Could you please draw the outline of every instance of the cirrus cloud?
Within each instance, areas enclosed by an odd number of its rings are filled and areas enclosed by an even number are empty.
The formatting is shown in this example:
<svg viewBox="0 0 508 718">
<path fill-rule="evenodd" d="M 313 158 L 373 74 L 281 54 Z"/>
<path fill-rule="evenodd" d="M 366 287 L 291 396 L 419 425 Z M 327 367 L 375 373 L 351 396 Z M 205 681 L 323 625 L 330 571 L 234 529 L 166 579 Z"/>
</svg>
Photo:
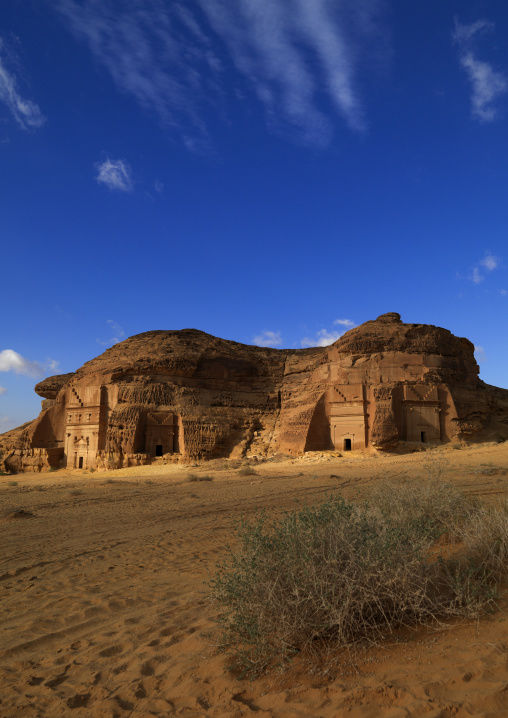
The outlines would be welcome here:
<svg viewBox="0 0 508 718">
<path fill-rule="evenodd" d="M 380 20 L 383 4 L 380 0 L 279 0 L 192 0 L 186 3 L 157 0 L 126 0 L 122 3 L 106 0 L 54 0 L 52 4 L 74 36 L 86 44 L 97 62 L 109 73 L 118 89 L 132 96 L 144 108 L 156 114 L 164 125 L 179 132 L 185 145 L 193 151 L 206 150 L 209 143 L 208 122 L 210 106 L 219 115 L 225 116 L 231 103 L 244 102 L 253 96 L 264 109 L 269 127 L 282 132 L 289 132 L 307 143 L 322 146 L 328 145 L 339 119 L 356 132 L 366 127 L 358 70 L 367 57 L 383 53 L 385 33 Z"/>
<path fill-rule="evenodd" d="M 96 179 L 99 184 L 103 184 L 113 191 L 131 192 L 133 188 L 131 168 L 124 160 L 112 160 L 108 158 L 101 163 L 96 164 L 96 168 L 98 172 Z"/>
<path fill-rule="evenodd" d="M 465 70 L 472 87 L 471 99 L 472 115 L 481 122 L 492 122 L 498 115 L 498 110 L 494 103 L 508 92 L 508 80 L 506 74 L 500 71 L 496 71 L 491 64 L 478 58 L 474 44 L 476 39 L 482 34 L 493 31 L 494 24 L 484 20 L 480 20 L 465 26 L 456 19 L 453 37 L 459 48 L 459 60 L 461 67 Z"/>
<path fill-rule="evenodd" d="M 10 65 L 14 62 L 9 63 L 9 55 L 11 56 L 11 60 L 15 60 L 12 53 L 8 52 L 4 42 L 0 37 L 0 102 L 4 103 L 20 128 L 26 130 L 39 127 L 45 122 L 45 118 L 42 114 L 37 104 L 23 97 L 18 90 L 18 81 L 13 69 Z"/>
<path fill-rule="evenodd" d="M 110 319 L 106 321 L 113 335 L 107 340 L 96 339 L 97 343 L 104 346 L 108 346 L 116 344 L 120 342 L 124 339 L 125 335 L 125 330 L 114 320 Z"/>
</svg>

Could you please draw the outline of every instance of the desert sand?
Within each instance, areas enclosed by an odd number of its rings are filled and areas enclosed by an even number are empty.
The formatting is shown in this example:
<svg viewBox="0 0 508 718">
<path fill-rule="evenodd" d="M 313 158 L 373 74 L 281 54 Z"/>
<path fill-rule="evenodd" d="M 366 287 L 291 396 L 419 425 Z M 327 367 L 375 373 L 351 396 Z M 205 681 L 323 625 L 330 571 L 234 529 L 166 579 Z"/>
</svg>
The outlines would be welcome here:
<svg viewBox="0 0 508 718">
<path fill-rule="evenodd" d="M 219 609 L 209 601 L 207 583 L 234 536 L 234 522 L 262 507 L 275 515 L 337 491 L 352 499 L 364 488 L 387 477 L 407 475 L 417 481 L 424 474 L 435 474 L 491 502 L 506 497 L 508 486 L 508 446 L 508 442 L 455 449 L 448 447 L 402 456 L 333 455 L 313 454 L 300 459 L 261 463 L 253 476 L 243 476 L 215 461 L 191 468 L 179 465 L 138 467 L 108 472 L 65 471 L 0 477 L 1 589 L 0 622 L 0 716 L 61 717 L 236 716 L 319 717 L 508 716 L 508 601 L 502 598 L 499 610 L 475 622 L 464 620 L 392 634 L 382 644 L 358 649 L 353 655 L 340 650 L 323 657 L 298 656 L 287 671 L 268 674 L 254 680 L 237 680 L 227 668 L 227 657 L 216 648 L 221 637 L 214 620 Z M 188 482 L 188 472 L 213 475 L 214 481 Z"/>
</svg>

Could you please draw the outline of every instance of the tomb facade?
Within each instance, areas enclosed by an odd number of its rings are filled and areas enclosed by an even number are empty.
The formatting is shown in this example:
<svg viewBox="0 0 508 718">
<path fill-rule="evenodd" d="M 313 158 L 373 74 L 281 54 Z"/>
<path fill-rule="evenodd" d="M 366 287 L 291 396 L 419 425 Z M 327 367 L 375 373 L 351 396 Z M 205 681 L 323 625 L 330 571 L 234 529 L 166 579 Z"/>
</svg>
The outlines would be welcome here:
<svg viewBox="0 0 508 718">
<path fill-rule="evenodd" d="M 280 350 L 250 346 L 223 340 L 196 330 L 154 331 L 130 337 L 82 366 L 76 373 L 47 378 L 36 386 L 36 392 L 43 398 L 41 415 L 31 423 L 0 437 L 7 471 L 39 471 L 61 466 L 78 469 L 109 468 L 169 460 L 184 461 L 222 457 L 265 456 L 280 452 L 297 456 L 307 451 L 387 451 L 416 445 L 485 440 L 508 432 L 508 391 L 489 386 L 480 381 L 472 343 L 436 326 L 403 323 L 397 313 L 388 313 L 347 332 L 331 346 L 297 350 Z"/>
</svg>

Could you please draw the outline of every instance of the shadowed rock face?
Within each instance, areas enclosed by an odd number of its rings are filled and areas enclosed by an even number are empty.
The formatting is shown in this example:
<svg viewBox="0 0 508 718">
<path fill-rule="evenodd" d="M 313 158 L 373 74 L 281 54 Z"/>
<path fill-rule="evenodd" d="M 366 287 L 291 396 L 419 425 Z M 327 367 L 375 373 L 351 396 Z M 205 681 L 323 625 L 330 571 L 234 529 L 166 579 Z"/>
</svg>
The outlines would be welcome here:
<svg viewBox="0 0 508 718">
<path fill-rule="evenodd" d="M 151 331 L 128 338 L 82 366 L 76 373 L 48 378 L 36 386 L 37 393 L 45 398 L 40 417 L 21 429 L 3 436 L 3 444 L 9 450 L 4 464 L 11 470 L 39 470 L 60 464 L 78 468 L 109 467 L 147 463 L 162 455 L 166 461 L 271 454 L 277 452 L 299 454 L 309 450 L 391 449 L 404 442 L 437 443 L 466 438 L 483 441 L 489 432 L 503 430 L 506 391 L 491 389 L 480 381 L 471 341 L 455 337 L 448 330 L 428 325 L 404 324 L 397 313 L 388 313 L 351 330 L 329 347 L 300 350 L 280 350 L 250 346 L 217 338 L 197 330 Z"/>
</svg>

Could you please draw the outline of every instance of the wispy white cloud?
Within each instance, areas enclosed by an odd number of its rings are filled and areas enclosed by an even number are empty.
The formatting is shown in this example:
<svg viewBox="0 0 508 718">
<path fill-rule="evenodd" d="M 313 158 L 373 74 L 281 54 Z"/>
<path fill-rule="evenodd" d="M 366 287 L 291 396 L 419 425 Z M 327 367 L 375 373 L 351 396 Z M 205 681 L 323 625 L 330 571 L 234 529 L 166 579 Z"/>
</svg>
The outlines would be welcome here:
<svg viewBox="0 0 508 718">
<path fill-rule="evenodd" d="M 479 263 L 489 271 L 492 271 L 498 267 L 500 262 L 500 258 L 495 256 L 491 253 L 487 253 L 484 258 Z"/>
<path fill-rule="evenodd" d="M 34 377 L 40 377 L 49 372 L 54 371 L 58 368 L 58 364 L 55 360 L 49 359 L 44 363 L 27 359 L 17 352 L 11 349 L 0 350 L 0 372 L 12 372 L 23 375 Z"/>
<path fill-rule="evenodd" d="M 44 367 L 45 371 L 52 372 L 57 372 L 59 369 L 60 362 L 49 358 L 48 359 L 44 365 Z"/>
<path fill-rule="evenodd" d="M 340 5 L 329 0 L 292 0 L 268 3 L 257 0 L 243 0 L 233 3 L 222 0 L 199 0 L 202 10 L 207 16 L 213 28 L 226 45 L 236 68 L 250 83 L 266 111 L 271 125 L 277 127 L 286 123 L 299 131 L 304 139 L 315 144 L 327 145 L 333 132 L 334 115 L 340 115 L 353 130 L 362 130 L 366 126 L 355 73 L 355 49 L 349 32 L 348 19 L 354 16 L 358 19 L 362 13 L 365 29 L 378 7 L 378 2 L 344 2 Z M 324 112 L 319 98 L 325 98 L 331 106 L 331 112 Z"/>
<path fill-rule="evenodd" d="M 500 293 L 503 296 L 507 296 L 508 294 L 508 290 L 504 289 L 502 289 L 501 288 Z"/>
<path fill-rule="evenodd" d="M 53 4 L 74 34 L 88 45 L 95 58 L 110 74 L 118 88 L 134 97 L 145 108 L 156 113 L 165 125 L 178 129 L 185 144 L 194 151 L 206 148 L 208 137 L 204 108 L 211 105 L 220 113 L 230 102 L 249 95 L 239 86 L 242 79 L 265 108 L 270 126 L 286 132 L 291 127 L 304 141 L 325 146 L 332 136 L 335 122 L 340 118 L 353 130 L 364 130 L 365 122 L 358 76 L 358 64 L 376 46 L 383 33 L 380 29 L 381 0 L 288 0 L 273 2 L 265 0 L 195 0 L 186 4 L 159 0 L 126 0 L 121 4 L 108 0 L 56 0 Z M 233 68 L 237 74 L 236 81 L 230 81 Z"/>
<path fill-rule="evenodd" d="M 469 25 L 464 25 L 456 20 L 453 37 L 459 48 L 459 62 L 466 73 L 472 86 L 471 102 L 473 116 L 481 122 L 490 122 L 496 119 L 498 112 L 495 103 L 499 98 L 508 92 L 508 81 L 506 73 L 495 70 L 491 64 L 483 60 L 478 59 L 475 46 L 476 39 L 481 35 L 494 29 L 494 24 L 483 19 Z"/>
<path fill-rule="evenodd" d="M 110 319 L 105 323 L 107 323 L 113 336 L 112 336 L 107 340 L 104 341 L 97 338 L 96 340 L 100 345 L 107 346 L 115 344 L 120 342 L 124 339 L 125 335 L 125 330 L 115 321 Z"/>
<path fill-rule="evenodd" d="M 280 331 L 276 332 L 275 331 L 265 330 L 258 335 L 253 338 L 253 343 L 258 346 L 271 347 L 277 347 L 282 345 L 282 339 Z"/>
<path fill-rule="evenodd" d="M 485 31 L 490 31 L 494 29 L 494 23 L 484 20 L 478 20 L 468 25 L 462 24 L 455 18 L 455 27 L 453 35 L 454 40 L 460 45 L 464 46 L 469 44 L 475 36 Z"/>
<path fill-rule="evenodd" d="M 489 251 L 487 251 L 484 257 L 478 263 L 483 269 L 481 270 L 479 266 L 473 267 L 472 274 L 470 277 L 471 281 L 476 284 L 480 284 L 485 278 L 486 274 L 495 270 L 500 266 L 501 259 L 493 254 Z"/>
<path fill-rule="evenodd" d="M 0 38 L 0 101 L 5 104 L 20 128 L 26 130 L 39 127 L 45 122 L 45 119 L 36 103 L 22 97 L 18 90 L 18 81 L 14 69 L 9 66 L 9 58 L 5 56 L 8 54 L 4 42 Z"/>
<path fill-rule="evenodd" d="M 112 160 L 108 158 L 104 161 L 95 165 L 98 172 L 96 179 L 98 183 L 106 185 L 110 190 L 114 190 L 126 192 L 131 192 L 133 188 L 131 168 L 124 160 Z"/>
<path fill-rule="evenodd" d="M 322 347 L 330 345 L 336 341 L 350 329 L 356 326 L 356 323 L 350 319 L 345 318 L 334 320 L 333 324 L 344 328 L 340 330 L 334 330 L 322 329 L 317 332 L 315 337 L 304 337 L 300 343 L 302 347 Z"/>
<path fill-rule="evenodd" d="M 0 385 L 0 395 L 4 394 L 7 390 L 5 387 L 1 387 Z"/>
<path fill-rule="evenodd" d="M 333 324 L 339 325 L 344 327 L 347 329 L 352 328 L 356 326 L 356 324 L 353 320 L 349 319 L 336 319 L 338 320 L 334 320 Z"/>
<path fill-rule="evenodd" d="M 324 329 L 318 331 L 316 337 L 304 337 L 300 342 L 302 347 L 322 347 L 327 346 L 335 342 L 342 336 L 344 332 L 337 331 L 337 332 Z"/>
<path fill-rule="evenodd" d="M 481 274 L 479 269 L 477 268 L 479 267 L 474 267 L 472 272 L 471 279 L 475 284 L 479 284 L 483 281 L 485 277 Z"/>
<path fill-rule="evenodd" d="M 200 28 L 199 22 L 190 9 L 182 7 L 179 3 L 167 3 L 160 0 L 126 0 L 122 4 L 109 0 L 55 0 L 53 6 L 61 15 L 74 35 L 88 45 L 96 61 L 106 69 L 119 89 L 132 96 L 145 109 L 156 114 L 164 126 L 178 128 L 184 143 L 190 142 L 196 148 L 206 142 L 206 129 L 199 112 L 204 99 L 214 86 L 216 73 L 220 71 L 219 64 L 210 61 L 213 54 L 209 37 Z"/>
<path fill-rule="evenodd" d="M 487 361 L 487 359 L 484 348 L 481 346 L 476 346 L 475 344 L 474 350 L 474 354 L 476 359 L 478 363 L 481 363 Z"/>
</svg>

